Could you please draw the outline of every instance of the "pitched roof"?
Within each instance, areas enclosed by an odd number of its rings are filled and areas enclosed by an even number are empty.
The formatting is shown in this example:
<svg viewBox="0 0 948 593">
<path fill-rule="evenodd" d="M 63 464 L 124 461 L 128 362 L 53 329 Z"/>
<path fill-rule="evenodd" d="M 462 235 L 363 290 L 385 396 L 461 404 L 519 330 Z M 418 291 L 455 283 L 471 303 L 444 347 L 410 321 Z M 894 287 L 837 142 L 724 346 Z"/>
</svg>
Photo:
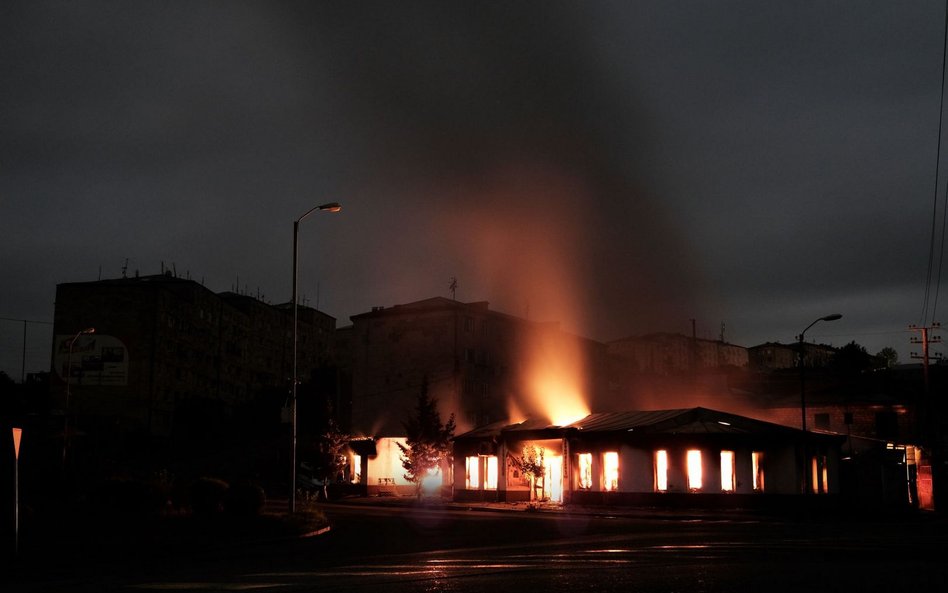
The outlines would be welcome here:
<svg viewBox="0 0 948 593">
<path fill-rule="evenodd" d="M 518 423 L 498 422 L 475 429 L 456 438 L 468 439 L 489 438 L 504 433 L 534 431 L 580 431 L 584 433 L 633 432 L 640 434 L 791 434 L 800 432 L 795 428 L 701 407 L 650 411 L 635 411 L 594 413 L 566 426 L 552 426 L 546 421 L 534 418 Z"/>
<path fill-rule="evenodd" d="M 584 432 L 614 432 L 618 431 L 656 433 L 704 434 L 721 433 L 726 434 L 795 433 L 797 429 L 730 413 L 700 407 L 695 408 L 666 410 L 646 412 L 630 412 L 593 414 L 571 425 Z"/>
</svg>

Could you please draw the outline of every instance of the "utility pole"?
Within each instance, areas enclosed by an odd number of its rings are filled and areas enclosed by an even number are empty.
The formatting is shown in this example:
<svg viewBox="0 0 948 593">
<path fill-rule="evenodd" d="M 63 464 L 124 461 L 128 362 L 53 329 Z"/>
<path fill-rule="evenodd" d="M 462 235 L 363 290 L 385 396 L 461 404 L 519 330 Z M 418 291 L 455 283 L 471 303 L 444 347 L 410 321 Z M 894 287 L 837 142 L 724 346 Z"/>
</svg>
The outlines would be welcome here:
<svg viewBox="0 0 948 593">
<path fill-rule="evenodd" d="M 920 337 L 911 337 L 911 344 L 922 344 L 922 354 L 920 355 L 914 352 L 910 356 L 914 359 L 921 359 L 923 366 L 923 377 L 926 396 L 926 400 L 929 390 L 929 363 L 930 359 L 929 344 L 941 342 L 941 336 L 930 336 L 928 332 L 940 330 L 940 323 L 934 322 L 931 327 L 921 327 L 913 325 L 909 326 L 910 331 L 921 333 Z M 941 358 L 941 355 L 936 353 L 935 358 Z"/>
<path fill-rule="evenodd" d="M 941 330 L 940 323 L 934 321 L 931 327 L 910 325 L 909 329 L 914 332 L 918 332 L 921 336 L 911 338 L 911 343 L 922 345 L 922 354 L 911 352 L 912 359 L 922 359 L 923 375 L 923 401 L 918 413 L 919 424 L 931 456 L 932 480 L 932 494 L 934 499 L 935 509 L 939 508 L 939 499 L 944 498 L 939 493 L 939 487 L 943 484 L 941 467 L 944 450 L 941 442 L 939 410 L 931 395 L 929 368 L 931 358 L 941 359 L 940 353 L 930 355 L 929 344 L 942 342 L 941 336 L 931 336 L 929 332 Z"/>
</svg>

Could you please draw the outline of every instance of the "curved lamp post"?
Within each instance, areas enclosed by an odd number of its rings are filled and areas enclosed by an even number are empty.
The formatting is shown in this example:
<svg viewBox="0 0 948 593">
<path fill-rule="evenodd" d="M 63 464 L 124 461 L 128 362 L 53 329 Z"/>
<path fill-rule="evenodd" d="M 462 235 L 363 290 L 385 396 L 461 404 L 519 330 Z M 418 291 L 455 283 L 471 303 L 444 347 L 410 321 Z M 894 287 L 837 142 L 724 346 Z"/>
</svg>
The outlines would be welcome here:
<svg viewBox="0 0 948 593">
<path fill-rule="evenodd" d="M 293 222 L 293 270 L 292 293 L 293 316 L 292 361 L 293 368 L 291 394 L 291 467 L 290 486 L 289 509 L 290 513 L 295 513 L 296 505 L 297 442 L 297 398 L 298 370 L 297 363 L 298 327 L 298 235 L 300 222 L 315 211 L 339 212 L 341 208 L 340 204 L 333 202 L 313 207 Z"/>
<path fill-rule="evenodd" d="M 78 332 L 70 339 L 68 351 L 66 370 L 65 400 L 64 413 L 63 442 L 63 452 L 62 457 L 63 471 L 65 472 L 68 441 L 68 436 L 70 389 L 72 370 L 71 362 L 73 349 L 74 345 L 82 335 L 92 334 L 96 331 L 94 327 L 89 327 Z"/>
<path fill-rule="evenodd" d="M 808 469 L 807 435 L 805 385 L 805 366 L 804 362 L 805 348 L 804 338 L 807 331 L 816 324 L 821 321 L 834 321 L 842 318 L 841 314 L 836 313 L 824 316 L 815 320 L 806 327 L 798 336 L 799 346 L 799 361 L 801 412 L 801 427 L 803 434 L 803 456 L 802 468 L 803 478 L 803 494 L 807 495 L 809 490 Z"/>
</svg>

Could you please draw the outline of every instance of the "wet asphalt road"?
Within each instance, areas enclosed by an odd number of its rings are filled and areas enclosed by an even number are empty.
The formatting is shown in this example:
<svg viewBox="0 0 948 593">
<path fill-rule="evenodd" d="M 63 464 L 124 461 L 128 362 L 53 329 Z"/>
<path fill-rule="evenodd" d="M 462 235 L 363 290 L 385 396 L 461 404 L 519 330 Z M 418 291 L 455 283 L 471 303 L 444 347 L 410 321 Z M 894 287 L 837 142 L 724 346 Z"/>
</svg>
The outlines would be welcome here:
<svg viewBox="0 0 948 593">
<path fill-rule="evenodd" d="M 658 519 L 625 516 L 434 509 L 428 508 L 325 505 L 334 526 L 329 533 L 301 540 L 264 541 L 214 549 L 186 558 L 143 559 L 123 566 L 104 566 L 80 576 L 20 584 L 17 591 L 205 591 L 209 590 L 402 592 L 603 591 L 695 593 L 725 591 L 832 591 L 887 592 L 917 590 L 948 590 L 948 533 L 943 522 L 924 518 L 801 521 L 769 518 L 707 515 L 695 517 L 668 515 Z"/>
</svg>

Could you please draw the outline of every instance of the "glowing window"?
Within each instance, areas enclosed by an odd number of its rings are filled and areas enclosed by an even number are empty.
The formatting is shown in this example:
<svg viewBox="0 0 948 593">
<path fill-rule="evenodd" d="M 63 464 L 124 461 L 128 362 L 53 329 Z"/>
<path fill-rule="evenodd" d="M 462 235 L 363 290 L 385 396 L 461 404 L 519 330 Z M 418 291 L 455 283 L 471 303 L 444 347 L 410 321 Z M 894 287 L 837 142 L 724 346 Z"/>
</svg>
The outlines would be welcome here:
<svg viewBox="0 0 948 593">
<path fill-rule="evenodd" d="M 480 458 L 476 456 L 471 456 L 466 458 L 466 489 L 479 489 L 479 472 Z"/>
<path fill-rule="evenodd" d="M 355 454 L 353 457 L 353 477 L 352 479 L 353 483 L 362 483 L 361 455 Z"/>
<path fill-rule="evenodd" d="M 604 486 L 604 491 L 614 491 L 618 490 L 619 461 L 617 452 L 606 452 L 603 456 Z"/>
<path fill-rule="evenodd" d="M 752 472 L 753 490 L 759 492 L 765 491 L 764 490 L 763 452 L 752 452 Z"/>
<path fill-rule="evenodd" d="M 734 451 L 721 451 L 720 457 L 721 483 L 721 489 L 725 492 L 731 492 L 735 490 L 736 481 L 735 474 L 735 455 Z"/>
<path fill-rule="evenodd" d="M 701 452 L 698 450 L 687 450 L 687 459 L 688 485 L 690 490 L 700 490 L 702 487 L 702 467 Z"/>
<path fill-rule="evenodd" d="M 811 487 L 813 493 L 824 493 L 828 492 L 828 473 L 827 460 L 825 456 L 814 456 L 811 461 L 812 475 Z"/>
<path fill-rule="evenodd" d="M 583 453 L 578 455 L 579 469 L 579 485 L 580 489 L 592 489 L 592 453 Z"/>
<path fill-rule="evenodd" d="M 811 457 L 811 488 L 813 493 L 819 493 L 820 486 L 818 478 L 819 478 L 819 469 L 817 457 Z"/>
<path fill-rule="evenodd" d="M 496 490 L 498 486 L 498 458 L 495 456 L 488 456 L 486 459 L 486 471 L 484 487 L 489 490 Z"/>
<path fill-rule="evenodd" d="M 661 491 L 667 491 L 668 487 L 668 481 L 667 477 L 668 471 L 668 456 L 666 450 L 658 450 L 655 455 L 656 485 L 656 490 Z"/>
</svg>

